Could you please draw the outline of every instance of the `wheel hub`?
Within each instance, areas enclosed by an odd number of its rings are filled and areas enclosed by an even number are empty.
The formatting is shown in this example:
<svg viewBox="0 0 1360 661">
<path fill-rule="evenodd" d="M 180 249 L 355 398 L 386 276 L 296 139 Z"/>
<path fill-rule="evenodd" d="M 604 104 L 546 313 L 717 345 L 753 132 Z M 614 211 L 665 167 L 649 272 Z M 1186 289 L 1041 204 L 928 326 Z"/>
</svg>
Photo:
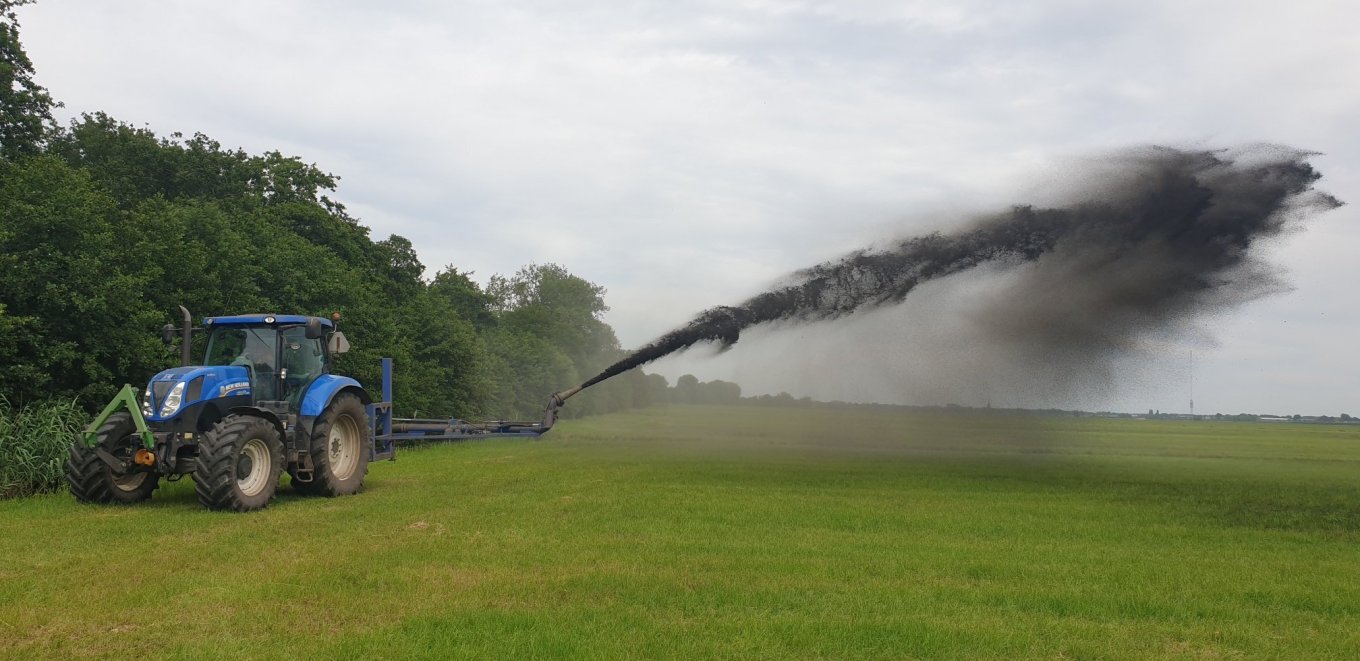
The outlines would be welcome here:
<svg viewBox="0 0 1360 661">
<path fill-rule="evenodd" d="M 271 474 L 271 464 L 273 459 L 265 442 L 259 438 L 252 438 L 243 445 L 237 460 L 237 484 L 240 491 L 247 496 L 254 496 L 264 491 L 268 485 Z"/>
<path fill-rule="evenodd" d="M 124 460 L 129 467 L 127 471 L 120 475 L 112 472 L 109 473 L 113 486 L 123 491 L 134 491 L 141 487 L 147 477 L 148 473 L 132 469 L 130 458 L 133 456 L 131 437 L 124 439 L 124 446 L 112 453 L 118 458 Z"/>
<path fill-rule="evenodd" d="M 362 450 L 360 440 L 361 436 L 357 422 L 350 415 L 339 415 L 329 431 L 327 447 L 330 471 L 335 477 L 342 480 L 350 478 L 357 469 L 359 461 L 359 455 Z"/>
</svg>

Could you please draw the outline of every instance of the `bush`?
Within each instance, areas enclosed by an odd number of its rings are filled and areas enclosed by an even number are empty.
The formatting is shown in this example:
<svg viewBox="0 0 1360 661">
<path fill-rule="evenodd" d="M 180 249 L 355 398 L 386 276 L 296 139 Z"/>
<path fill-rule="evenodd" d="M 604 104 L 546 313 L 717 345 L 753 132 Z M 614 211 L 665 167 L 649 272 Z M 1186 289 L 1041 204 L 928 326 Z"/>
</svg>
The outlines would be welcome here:
<svg viewBox="0 0 1360 661">
<path fill-rule="evenodd" d="M 64 485 L 64 465 L 70 445 L 88 421 L 86 412 L 73 401 L 52 401 L 15 408 L 0 396 L 0 498 L 11 498 L 58 490 Z"/>
</svg>

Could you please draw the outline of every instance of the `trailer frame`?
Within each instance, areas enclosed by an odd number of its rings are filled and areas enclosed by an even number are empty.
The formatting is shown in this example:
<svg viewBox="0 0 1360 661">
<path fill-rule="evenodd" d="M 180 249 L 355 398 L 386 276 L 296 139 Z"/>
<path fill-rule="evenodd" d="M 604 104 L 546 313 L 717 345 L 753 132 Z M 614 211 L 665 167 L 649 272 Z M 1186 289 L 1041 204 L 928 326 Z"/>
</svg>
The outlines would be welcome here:
<svg viewBox="0 0 1360 661">
<path fill-rule="evenodd" d="M 392 358 L 381 358 L 382 379 L 382 401 L 367 404 L 367 409 L 373 446 L 370 461 L 388 460 L 395 461 L 398 445 L 439 441 L 470 440 L 494 438 L 537 438 L 550 429 L 552 424 L 547 416 L 540 422 L 508 421 L 466 421 L 455 418 L 444 419 L 394 418 L 393 413 Z M 550 402 L 549 408 L 555 413 L 556 407 Z"/>
</svg>

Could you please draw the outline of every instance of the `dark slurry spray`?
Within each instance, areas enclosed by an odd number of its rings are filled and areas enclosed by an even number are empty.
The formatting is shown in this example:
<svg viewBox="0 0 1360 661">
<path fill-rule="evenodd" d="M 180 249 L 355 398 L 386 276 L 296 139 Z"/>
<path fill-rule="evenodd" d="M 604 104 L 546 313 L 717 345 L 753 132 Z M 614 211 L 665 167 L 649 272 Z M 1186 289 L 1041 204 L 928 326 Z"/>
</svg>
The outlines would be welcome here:
<svg viewBox="0 0 1360 661">
<path fill-rule="evenodd" d="M 1020 334 L 1028 338 L 1027 351 L 1077 352 L 1098 359 L 1142 335 L 1174 325 L 1198 312 L 1238 304 L 1279 288 L 1278 278 L 1252 256 L 1252 247 L 1261 239 L 1277 235 L 1306 214 L 1339 206 L 1338 200 L 1312 188 L 1319 175 L 1306 160 L 1312 153 L 1282 147 L 1263 146 L 1229 152 L 1150 147 L 1130 150 L 1102 162 L 1102 176 L 1088 183 L 1073 203 L 1059 208 L 1016 207 L 1007 212 L 976 220 L 960 231 L 905 239 L 880 248 L 866 249 L 792 274 L 786 282 L 739 305 L 715 307 L 638 350 L 582 384 L 581 389 L 698 343 L 715 343 L 724 349 L 737 342 L 745 328 L 772 322 L 807 322 L 831 319 L 900 302 L 922 283 L 986 265 L 1016 271 L 1011 305 L 999 306 L 994 319 L 976 319 L 992 338 Z"/>
</svg>

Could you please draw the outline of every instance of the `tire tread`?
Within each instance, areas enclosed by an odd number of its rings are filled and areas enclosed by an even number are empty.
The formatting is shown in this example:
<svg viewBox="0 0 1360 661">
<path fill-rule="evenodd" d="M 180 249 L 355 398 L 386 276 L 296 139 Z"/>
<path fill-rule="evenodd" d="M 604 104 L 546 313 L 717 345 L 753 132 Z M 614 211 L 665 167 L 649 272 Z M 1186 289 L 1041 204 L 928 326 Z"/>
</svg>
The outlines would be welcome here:
<svg viewBox="0 0 1360 661">
<path fill-rule="evenodd" d="M 312 457 L 314 467 L 313 478 L 310 483 L 296 483 L 300 492 L 332 497 L 355 494 L 361 489 L 367 473 L 372 441 L 369 434 L 366 410 L 359 398 L 349 393 L 342 393 L 336 397 L 316 423 L 312 431 L 308 449 Z M 330 429 L 338 412 L 346 408 L 353 409 L 361 438 L 359 463 L 350 479 L 342 481 L 335 478 L 330 470 L 327 444 Z"/>
<path fill-rule="evenodd" d="M 283 460 L 281 444 L 270 422 L 257 417 L 246 415 L 232 415 L 218 422 L 203 436 L 199 444 L 195 470 L 193 474 L 196 495 L 201 504 L 210 509 L 244 512 L 265 508 L 275 492 Z M 271 433 L 265 440 L 271 454 L 273 478 L 262 503 L 253 501 L 242 495 L 237 487 L 236 461 L 251 426 L 258 424 L 270 425 Z"/>
<path fill-rule="evenodd" d="M 159 476 L 151 473 L 141 487 L 132 491 L 124 491 L 113 488 L 110 474 L 104 461 L 95 453 L 94 449 L 86 446 L 83 438 L 77 437 L 70 448 L 65 466 L 67 481 L 71 492 L 78 502 L 102 504 L 131 504 L 149 499 L 155 489 L 159 488 Z M 110 416 L 97 431 L 98 443 L 108 449 L 112 449 L 115 441 L 126 435 L 122 428 L 131 425 L 131 416 L 125 412 L 119 412 Z"/>
</svg>

